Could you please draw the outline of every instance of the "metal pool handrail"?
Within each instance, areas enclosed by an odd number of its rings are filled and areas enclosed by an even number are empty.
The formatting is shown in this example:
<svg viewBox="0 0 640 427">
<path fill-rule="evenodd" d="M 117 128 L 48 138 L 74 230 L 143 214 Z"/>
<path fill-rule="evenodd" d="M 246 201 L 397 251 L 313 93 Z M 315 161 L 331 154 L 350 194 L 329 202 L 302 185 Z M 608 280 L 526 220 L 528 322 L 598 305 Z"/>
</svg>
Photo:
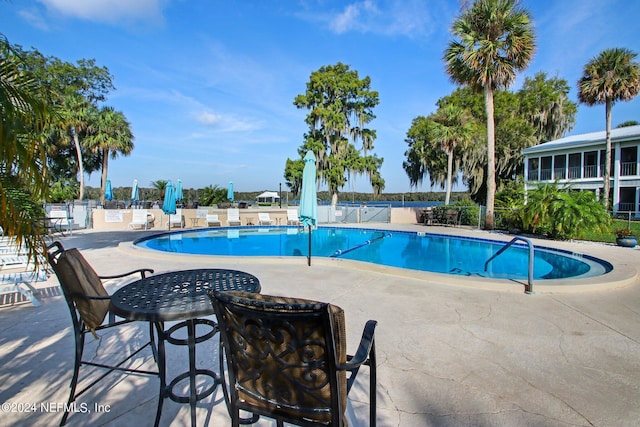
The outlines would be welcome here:
<svg viewBox="0 0 640 427">
<path fill-rule="evenodd" d="M 382 239 L 388 236 L 391 236 L 391 233 L 384 233 L 383 231 L 382 235 L 379 236 L 375 238 L 367 240 L 364 242 L 347 249 L 341 250 L 337 250 L 329 257 L 337 257 L 344 254 L 352 251 L 359 248 L 370 244 L 374 242 Z"/>
<path fill-rule="evenodd" d="M 527 238 L 516 236 L 508 243 L 492 256 L 485 262 L 484 270 L 486 273 L 489 262 L 490 262 L 505 251 L 510 247 L 517 241 L 519 240 L 527 243 L 529 251 L 528 258 L 528 282 L 525 288 L 525 294 L 534 294 L 533 289 L 533 282 L 534 260 L 534 246 L 531 240 Z"/>
</svg>

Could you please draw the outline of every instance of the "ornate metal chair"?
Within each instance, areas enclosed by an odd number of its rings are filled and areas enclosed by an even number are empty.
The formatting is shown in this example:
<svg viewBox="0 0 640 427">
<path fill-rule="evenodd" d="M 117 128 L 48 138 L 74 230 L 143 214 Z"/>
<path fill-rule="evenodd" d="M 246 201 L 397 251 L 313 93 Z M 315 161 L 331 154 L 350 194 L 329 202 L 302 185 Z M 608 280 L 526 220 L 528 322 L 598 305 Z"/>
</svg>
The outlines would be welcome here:
<svg viewBox="0 0 640 427">
<path fill-rule="evenodd" d="M 220 330 L 222 347 L 220 365 L 223 380 L 228 382 L 223 387 L 233 426 L 256 421 L 262 415 L 276 420 L 279 427 L 285 422 L 303 426 L 316 426 L 320 425 L 341 426 L 347 425 L 345 414 L 348 394 L 361 365 L 370 366 L 370 425 L 375 426 L 376 408 L 376 366 L 374 333 L 377 322 L 372 320 L 367 321 L 356 355 L 347 356 L 344 311 L 335 305 L 307 300 L 237 292 L 210 292 Z M 252 419 L 240 419 L 240 410 L 253 413 Z M 226 361 L 227 375 L 223 374 Z"/>
<path fill-rule="evenodd" d="M 57 277 L 70 311 L 75 337 L 75 358 L 74 369 L 70 387 L 70 394 L 60 426 L 65 424 L 69 415 L 68 409 L 74 400 L 84 393 L 113 371 L 122 371 L 159 376 L 158 371 L 152 371 L 122 367 L 127 362 L 148 346 L 151 347 L 154 359 L 157 360 L 157 348 L 155 344 L 155 337 L 152 324 L 149 325 L 150 340 L 134 350 L 124 359 L 115 364 L 96 363 L 88 360 L 83 360 L 83 354 L 86 334 L 91 333 L 98 339 L 97 331 L 119 326 L 132 322 L 128 320 L 117 320 L 115 315 L 110 311 L 110 297 L 100 280 L 118 278 L 138 273 L 143 277 L 148 273 L 153 273 L 152 269 L 140 269 L 122 274 L 109 276 L 98 276 L 79 251 L 76 248 L 65 250 L 60 242 L 55 242 L 47 247 L 47 255 L 49 262 Z M 76 392 L 79 376 L 79 372 L 82 365 L 107 369 L 98 378 L 94 379 L 80 391 Z"/>
</svg>

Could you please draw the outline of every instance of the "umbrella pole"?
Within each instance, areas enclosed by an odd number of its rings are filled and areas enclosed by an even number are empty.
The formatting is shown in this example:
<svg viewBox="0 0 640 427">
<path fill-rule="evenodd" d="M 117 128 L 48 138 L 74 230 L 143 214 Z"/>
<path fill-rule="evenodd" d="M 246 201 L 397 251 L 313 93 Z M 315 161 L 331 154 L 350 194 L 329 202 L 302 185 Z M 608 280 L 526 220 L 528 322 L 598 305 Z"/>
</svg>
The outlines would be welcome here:
<svg viewBox="0 0 640 427">
<path fill-rule="evenodd" d="M 312 265 L 311 264 L 311 251 L 312 233 L 312 228 L 310 224 L 309 226 L 309 232 L 308 251 L 308 266 Z"/>
</svg>

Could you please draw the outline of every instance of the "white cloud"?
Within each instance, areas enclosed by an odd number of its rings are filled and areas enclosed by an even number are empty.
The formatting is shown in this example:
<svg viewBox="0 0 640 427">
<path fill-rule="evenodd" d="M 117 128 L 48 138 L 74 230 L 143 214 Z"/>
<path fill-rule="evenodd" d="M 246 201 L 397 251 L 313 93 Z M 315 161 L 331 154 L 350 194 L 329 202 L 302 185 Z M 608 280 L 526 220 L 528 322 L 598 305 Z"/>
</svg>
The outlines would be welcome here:
<svg viewBox="0 0 640 427">
<path fill-rule="evenodd" d="M 201 123 L 208 126 L 211 126 L 219 123 L 221 119 L 220 115 L 208 111 L 204 111 L 196 115 L 196 120 Z"/>
<path fill-rule="evenodd" d="M 376 2 L 369 0 L 363 0 L 354 2 L 346 6 L 338 13 L 321 14 L 324 20 L 328 22 L 329 28 L 336 33 L 341 34 L 353 31 L 357 32 L 378 34 L 390 36 L 397 35 L 416 37 L 427 35 L 433 33 L 438 21 L 432 17 L 442 11 L 435 10 L 446 6 L 444 5 L 429 3 L 423 0 L 391 0 Z"/>
<path fill-rule="evenodd" d="M 123 21 L 158 21 L 162 19 L 162 10 L 165 0 L 39 0 L 49 11 L 80 19 L 99 22 L 116 23 Z"/>
<path fill-rule="evenodd" d="M 49 30 L 49 25 L 47 21 L 37 9 L 32 8 L 30 9 L 22 9 L 17 13 L 31 25 L 39 29 L 44 30 Z"/>
<path fill-rule="evenodd" d="M 352 30 L 362 29 L 367 25 L 365 21 L 373 20 L 380 12 L 372 2 L 368 0 L 347 5 L 343 12 L 339 14 L 329 23 L 332 30 L 340 34 Z"/>
</svg>

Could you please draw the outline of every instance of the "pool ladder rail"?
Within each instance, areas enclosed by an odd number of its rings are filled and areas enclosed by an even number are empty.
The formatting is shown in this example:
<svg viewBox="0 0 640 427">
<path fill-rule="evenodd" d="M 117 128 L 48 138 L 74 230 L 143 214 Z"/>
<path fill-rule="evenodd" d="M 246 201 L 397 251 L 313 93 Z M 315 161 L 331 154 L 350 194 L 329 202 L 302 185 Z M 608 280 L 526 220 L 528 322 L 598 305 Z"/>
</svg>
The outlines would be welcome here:
<svg viewBox="0 0 640 427">
<path fill-rule="evenodd" d="M 534 256 L 534 246 L 531 240 L 524 237 L 516 236 L 509 242 L 497 252 L 493 255 L 485 262 L 484 271 L 487 272 L 488 265 L 491 261 L 504 252 L 515 243 L 519 241 L 525 242 L 528 246 L 528 281 L 525 287 L 525 293 L 530 295 L 534 294 L 533 287 Z"/>
<path fill-rule="evenodd" d="M 330 257 L 338 257 L 354 250 L 370 244 L 374 242 L 382 239 L 386 237 L 391 237 L 391 233 L 384 233 L 384 231 L 381 235 L 372 239 L 366 240 L 366 241 L 344 250 L 339 249 L 334 252 Z"/>
</svg>

